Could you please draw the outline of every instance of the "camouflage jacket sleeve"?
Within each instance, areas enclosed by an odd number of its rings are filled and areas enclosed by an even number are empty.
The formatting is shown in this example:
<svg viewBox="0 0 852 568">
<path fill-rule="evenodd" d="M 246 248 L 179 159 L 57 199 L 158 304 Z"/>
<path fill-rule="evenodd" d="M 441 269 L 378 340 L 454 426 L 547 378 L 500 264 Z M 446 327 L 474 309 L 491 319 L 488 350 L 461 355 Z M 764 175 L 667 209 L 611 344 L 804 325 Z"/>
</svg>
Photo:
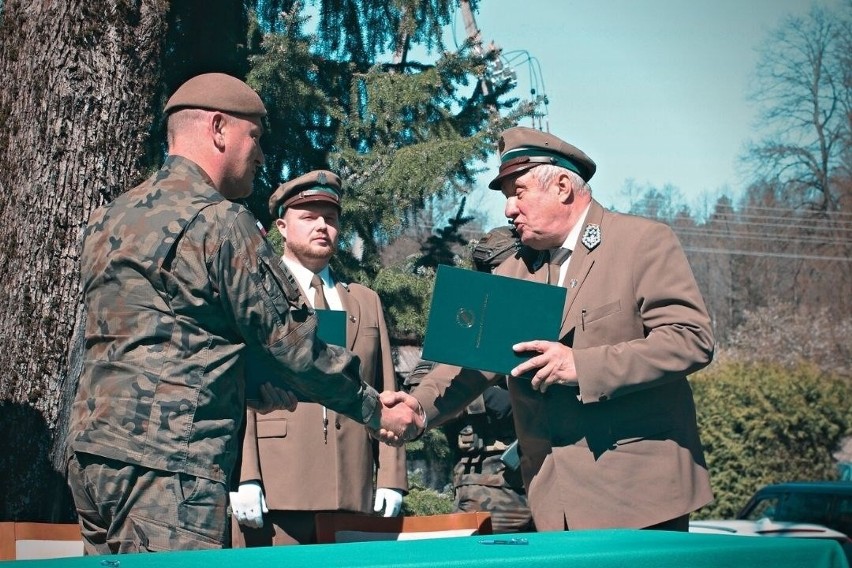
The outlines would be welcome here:
<svg viewBox="0 0 852 568">
<path fill-rule="evenodd" d="M 377 392 L 359 378 L 359 359 L 345 349 L 327 345 L 315 337 L 316 318 L 302 297 L 293 277 L 282 265 L 257 227 L 255 217 L 241 207 L 225 232 L 221 245 L 208 266 L 210 277 L 219 292 L 221 301 L 246 344 L 249 358 L 256 357 L 266 360 L 272 372 L 268 379 L 282 388 L 294 389 L 303 395 L 356 420 L 374 427 L 378 427 Z"/>
</svg>

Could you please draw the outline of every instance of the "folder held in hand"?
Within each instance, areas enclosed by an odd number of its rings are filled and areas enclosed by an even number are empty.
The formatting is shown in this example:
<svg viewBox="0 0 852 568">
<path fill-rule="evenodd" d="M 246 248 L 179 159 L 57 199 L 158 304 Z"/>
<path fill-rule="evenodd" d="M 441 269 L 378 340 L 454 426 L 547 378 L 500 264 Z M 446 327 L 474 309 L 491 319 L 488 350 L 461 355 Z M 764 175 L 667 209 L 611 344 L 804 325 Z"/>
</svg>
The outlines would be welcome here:
<svg viewBox="0 0 852 568">
<path fill-rule="evenodd" d="M 516 343 L 531 340 L 558 341 L 567 288 L 443 265 L 440 265 L 436 276 L 422 355 L 422 359 L 480 370 L 506 374 L 531 355 L 516 355 L 511 347 Z"/>
</svg>

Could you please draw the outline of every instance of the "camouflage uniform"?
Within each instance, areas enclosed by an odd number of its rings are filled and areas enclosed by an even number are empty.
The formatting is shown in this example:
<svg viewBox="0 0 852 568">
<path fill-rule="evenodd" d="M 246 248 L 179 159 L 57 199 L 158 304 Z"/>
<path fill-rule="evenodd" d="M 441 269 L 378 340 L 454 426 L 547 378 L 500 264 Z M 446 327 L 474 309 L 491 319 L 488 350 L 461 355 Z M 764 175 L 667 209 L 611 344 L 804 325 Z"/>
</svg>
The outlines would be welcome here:
<svg viewBox="0 0 852 568">
<path fill-rule="evenodd" d="M 505 260 L 519 251 L 523 254 L 527 254 L 528 248 L 522 246 L 514 227 L 502 226 L 488 231 L 482 238 L 478 240 L 472 252 L 472 259 L 475 269 L 481 272 L 491 272 Z"/>
<path fill-rule="evenodd" d="M 268 378 L 283 388 L 295 389 L 358 421 L 376 427 L 377 392 L 359 379 L 359 360 L 345 350 L 315 342 L 316 321 L 290 275 L 264 239 L 253 216 L 243 206 L 223 199 L 203 170 L 187 158 L 169 157 L 162 168 L 146 181 L 93 213 L 85 233 L 81 267 L 87 316 L 84 366 L 72 412 L 68 441 L 70 480 L 89 552 L 100 553 L 134 550 L 216 547 L 227 543 L 227 485 L 239 448 L 238 432 L 245 412 L 244 366 L 254 358 L 273 362 L 279 374 Z M 134 522 L 144 523 L 144 532 L 131 529 Z"/>
</svg>

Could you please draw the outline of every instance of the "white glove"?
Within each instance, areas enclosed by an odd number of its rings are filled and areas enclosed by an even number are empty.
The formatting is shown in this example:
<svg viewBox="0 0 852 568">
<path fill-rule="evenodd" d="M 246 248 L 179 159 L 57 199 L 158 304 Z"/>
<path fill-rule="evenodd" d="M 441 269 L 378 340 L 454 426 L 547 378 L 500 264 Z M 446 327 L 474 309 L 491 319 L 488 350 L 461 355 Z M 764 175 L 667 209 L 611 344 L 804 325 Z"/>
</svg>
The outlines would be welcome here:
<svg viewBox="0 0 852 568">
<path fill-rule="evenodd" d="M 263 492 L 259 483 L 255 481 L 251 481 L 240 484 L 237 492 L 230 492 L 230 497 L 232 513 L 239 524 L 251 528 L 263 528 L 263 513 L 267 513 L 268 510 Z"/>
<path fill-rule="evenodd" d="M 397 489 L 385 488 L 379 487 L 376 491 L 374 511 L 380 513 L 384 507 L 384 517 L 394 517 L 398 515 L 401 508 L 403 497 L 402 491 Z"/>
</svg>

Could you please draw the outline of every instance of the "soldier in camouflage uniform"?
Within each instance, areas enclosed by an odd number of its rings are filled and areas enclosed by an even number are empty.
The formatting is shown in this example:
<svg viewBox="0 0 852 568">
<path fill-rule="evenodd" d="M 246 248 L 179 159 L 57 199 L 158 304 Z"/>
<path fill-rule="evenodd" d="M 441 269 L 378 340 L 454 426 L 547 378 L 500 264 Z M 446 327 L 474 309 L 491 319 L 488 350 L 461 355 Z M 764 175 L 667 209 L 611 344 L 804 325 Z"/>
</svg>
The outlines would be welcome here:
<svg viewBox="0 0 852 568">
<path fill-rule="evenodd" d="M 466 407 L 462 415 L 442 426 L 453 453 L 455 466 L 453 470 L 454 506 L 456 511 L 481 511 L 490 512 L 494 533 L 529 532 L 534 530 L 521 475 L 517 462 L 504 463 L 503 455 L 511 456 L 518 446 L 512 445 L 516 438 L 509 393 L 503 384 L 490 387 Z M 499 227 L 487 233 L 479 242 L 473 252 L 474 264 L 478 271 L 488 272 L 517 251 L 520 245 L 517 236 L 510 227 Z M 435 366 L 432 362 L 420 361 L 405 383 L 413 388 Z"/>
<path fill-rule="evenodd" d="M 221 74 L 204 74 L 186 81 L 167 102 L 169 155 L 163 167 L 149 179 L 92 213 L 85 235 L 80 269 L 87 317 L 83 369 L 71 415 L 68 448 L 69 483 L 75 501 L 87 554 L 223 547 L 229 541 L 227 511 L 229 477 L 240 448 L 238 433 L 245 411 L 244 367 L 262 357 L 277 373 L 261 389 L 268 409 L 293 407 L 295 399 L 282 389 L 293 389 L 378 431 L 388 440 L 405 433 L 400 420 L 413 418 L 410 407 L 398 414 L 379 405 L 378 393 L 360 380 L 357 356 L 315 340 L 316 319 L 291 276 L 270 247 L 249 210 L 233 201 L 251 194 L 255 170 L 264 163 L 259 141 L 265 108 L 257 94 L 240 80 Z"/>
</svg>

